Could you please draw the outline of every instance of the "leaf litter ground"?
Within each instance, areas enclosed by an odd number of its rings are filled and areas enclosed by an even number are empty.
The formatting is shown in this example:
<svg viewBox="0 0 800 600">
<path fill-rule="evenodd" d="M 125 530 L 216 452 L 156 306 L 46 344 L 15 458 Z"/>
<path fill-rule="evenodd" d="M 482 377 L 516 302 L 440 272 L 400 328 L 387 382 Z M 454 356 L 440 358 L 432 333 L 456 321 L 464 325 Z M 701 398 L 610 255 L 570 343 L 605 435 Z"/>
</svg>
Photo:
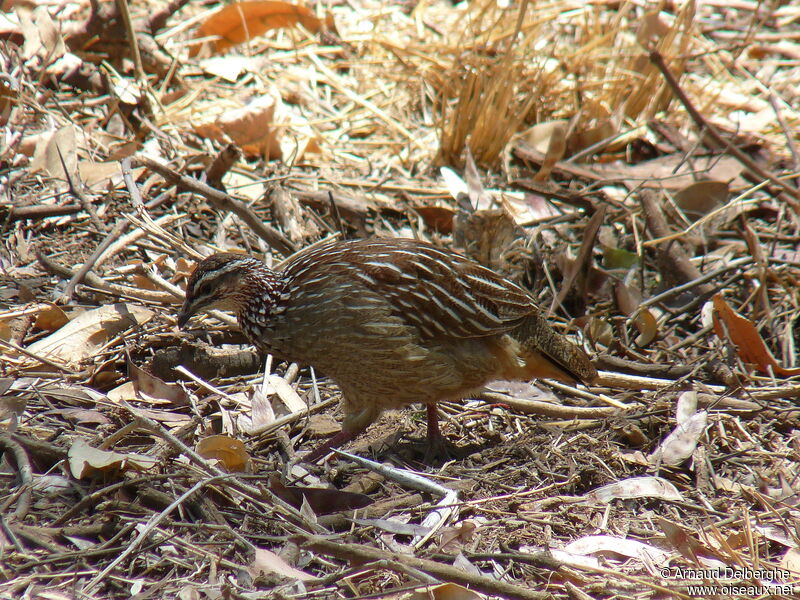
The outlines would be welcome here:
<svg viewBox="0 0 800 600">
<path fill-rule="evenodd" d="M 752 2 L 671 5 L 660 12 L 634 3 L 498 5 L 345 3 L 318 10 L 264 1 L 227 9 L 155 2 L 129 7 L 138 53 L 125 30 L 126 3 L 100 6 L 96 15 L 80 2 L 8 12 L 0 98 L 3 240 L 0 298 L 0 400 L 4 419 L 0 591 L 7 598 L 221 597 L 276 598 L 658 598 L 791 596 L 800 576 L 797 527 L 798 368 L 798 101 L 800 48 L 793 33 L 800 11 L 790 4 L 774 9 Z M 320 374 L 278 362 L 265 380 L 262 363 L 224 314 L 205 317 L 189 335 L 174 328 L 177 303 L 193 261 L 215 249 L 243 249 L 275 263 L 325 236 L 413 235 L 459 250 L 532 289 L 560 329 L 586 345 L 603 373 L 590 389 L 544 381 L 495 385 L 477 398 L 441 406 L 444 433 L 454 445 L 453 458 L 424 463 L 424 425 L 417 407 L 388 413 L 344 450 L 385 464 L 381 469 L 342 456 L 320 469 L 289 460 L 337 430 L 339 391 Z M 227 41 L 200 45 L 204 38 L 223 35 Z"/>
</svg>

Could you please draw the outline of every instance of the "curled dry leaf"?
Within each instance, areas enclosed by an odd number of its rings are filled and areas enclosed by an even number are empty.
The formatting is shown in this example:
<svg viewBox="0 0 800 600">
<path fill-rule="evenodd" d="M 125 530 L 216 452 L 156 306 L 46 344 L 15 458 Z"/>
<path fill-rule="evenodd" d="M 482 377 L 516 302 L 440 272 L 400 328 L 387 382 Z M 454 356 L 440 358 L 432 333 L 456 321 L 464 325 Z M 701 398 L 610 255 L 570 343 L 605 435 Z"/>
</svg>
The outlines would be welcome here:
<svg viewBox="0 0 800 600">
<path fill-rule="evenodd" d="M 533 177 L 533 181 L 546 181 L 550 176 L 554 167 L 563 157 L 566 151 L 566 144 L 567 126 L 562 123 L 558 123 L 552 128 L 545 155 L 541 168 Z"/>
<path fill-rule="evenodd" d="M 53 304 L 48 306 L 44 306 L 42 310 L 37 313 L 34 325 L 39 329 L 46 331 L 53 332 L 58 330 L 69 322 L 69 318 L 60 307 Z"/>
<path fill-rule="evenodd" d="M 632 558 L 644 558 L 656 564 L 664 563 L 669 558 L 670 554 L 654 546 L 634 540 L 608 535 L 592 535 L 577 539 L 567 545 L 563 550 L 574 555 L 611 554 Z"/>
<path fill-rule="evenodd" d="M 229 472 L 244 472 L 249 470 L 251 463 L 250 457 L 244 445 L 240 440 L 224 435 L 213 435 L 200 440 L 197 444 L 195 449 L 198 454 L 206 459 L 216 460 Z"/>
<path fill-rule="evenodd" d="M 251 407 L 249 415 L 241 415 L 239 423 L 246 432 L 251 433 L 259 430 L 275 421 L 275 413 L 271 403 L 267 397 L 259 388 L 253 390 L 251 398 Z"/>
<path fill-rule="evenodd" d="M 272 90 L 270 92 L 253 99 L 244 107 L 227 111 L 212 122 L 198 125 L 194 131 L 199 135 L 226 144 L 231 140 L 248 155 L 259 156 L 269 159 L 281 158 L 280 136 L 284 127 L 274 125 L 282 119 L 276 118 L 276 112 L 283 106 L 278 91 Z"/>
<path fill-rule="evenodd" d="M 414 212 L 418 214 L 428 228 L 445 235 L 450 234 L 453 230 L 453 219 L 456 213 L 452 208 L 441 206 L 419 206 L 414 208 Z"/>
<path fill-rule="evenodd" d="M 586 494 L 585 498 L 589 501 L 595 501 L 603 503 L 609 503 L 615 499 L 629 499 L 646 497 L 680 501 L 684 499 L 674 485 L 661 477 L 644 476 L 630 478 L 600 487 Z"/>
<path fill-rule="evenodd" d="M 314 579 L 313 576 L 290 565 L 277 554 L 266 549 L 256 548 L 253 562 L 249 565 L 248 570 L 253 577 L 275 574 L 285 578 L 303 581 Z"/>
<path fill-rule="evenodd" d="M 721 293 L 717 293 L 713 298 L 713 324 L 716 335 L 722 340 L 731 342 L 735 347 L 738 355 L 744 363 L 753 364 L 758 371 L 768 375 L 772 373 L 779 376 L 788 377 L 800 374 L 800 368 L 785 368 L 780 365 L 769 350 L 755 326 L 751 321 L 740 315 L 727 303 Z"/>
<path fill-rule="evenodd" d="M 155 458 L 148 456 L 130 453 L 122 453 L 94 448 L 90 446 L 83 440 L 78 440 L 69 448 L 68 455 L 70 470 L 75 478 L 80 479 L 88 477 L 101 472 L 110 472 L 132 468 L 138 470 L 146 470 L 155 466 L 157 462 Z"/>
<path fill-rule="evenodd" d="M 305 412 L 308 408 L 307 404 L 303 401 L 295 390 L 285 379 L 277 375 L 271 374 L 268 379 L 267 395 L 276 394 L 281 401 L 292 414 L 296 413 Z"/>
<path fill-rule="evenodd" d="M 656 522 L 663 532 L 671 545 L 686 558 L 694 562 L 698 562 L 701 557 L 705 557 L 718 559 L 719 555 L 712 549 L 676 524 L 668 520 L 661 517 L 656 517 Z M 709 564 L 706 560 L 702 564 Z"/>
<path fill-rule="evenodd" d="M 677 402 L 676 413 L 676 422 L 681 425 L 687 422 L 689 418 L 697 412 L 698 400 L 698 396 L 696 392 L 692 391 L 687 391 L 680 395 Z"/>
<path fill-rule="evenodd" d="M 233 46 L 244 42 L 272 29 L 292 27 L 300 25 L 312 33 L 317 33 L 322 29 L 323 23 L 309 8 L 281 1 L 254 1 L 232 3 L 212 15 L 198 28 L 196 38 L 215 37 L 214 52 L 218 54 Z M 195 46 L 190 55 L 195 56 L 198 51 Z"/>
<path fill-rule="evenodd" d="M 439 533 L 439 540 L 440 548 L 442 552 L 452 553 L 461 549 L 466 544 L 471 541 L 477 529 L 477 524 L 473 521 L 469 520 L 465 520 L 453 526 L 443 528 Z"/>
<path fill-rule="evenodd" d="M 677 465 L 692 456 L 698 442 L 706 427 L 708 415 L 706 411 L 699 411 L 677 426 L 649 457 L 651 464 L 663 464 L 671 466 Z"/>
</svg>

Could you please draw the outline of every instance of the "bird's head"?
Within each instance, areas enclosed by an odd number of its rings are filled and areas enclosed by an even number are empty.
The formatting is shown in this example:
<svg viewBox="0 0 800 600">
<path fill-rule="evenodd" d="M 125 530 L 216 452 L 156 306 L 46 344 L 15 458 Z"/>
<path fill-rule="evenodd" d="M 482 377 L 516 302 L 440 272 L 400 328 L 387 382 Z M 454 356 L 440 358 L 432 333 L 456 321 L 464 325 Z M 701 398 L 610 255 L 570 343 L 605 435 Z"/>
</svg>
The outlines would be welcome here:
<svg viewBox="0 0 800 600">
<path fill-rule="evenodd" d="M 204 259 L 195 268 L 187 282 L 185 299 L 177 318 L 179 327 L 183 328 L 191 317 L 199 312 L 213 308 L 227 309 L 239 313 L 252 294 L 257 291 L 252 288 L 265 279 L 274 279 L 270 270 L 260 261 L 247 255 L 232 253 L 219 253 Z"/>
</svg>

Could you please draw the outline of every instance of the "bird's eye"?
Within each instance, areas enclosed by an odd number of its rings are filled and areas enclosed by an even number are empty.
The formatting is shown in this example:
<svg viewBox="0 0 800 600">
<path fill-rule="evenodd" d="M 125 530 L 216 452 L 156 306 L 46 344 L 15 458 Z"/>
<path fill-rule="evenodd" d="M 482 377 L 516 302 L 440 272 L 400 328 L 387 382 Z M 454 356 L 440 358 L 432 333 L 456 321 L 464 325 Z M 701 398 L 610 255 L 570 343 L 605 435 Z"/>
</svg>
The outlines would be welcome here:
<svg viewBox="0 0 800 600">
<path fill-rule="evenodd" d="M 197 296 L 205 296 L 209 295 L 211 291 L 211 287 L 209 283 L 206 282 L 199 286 L 197 290 Z"/>
</svg>

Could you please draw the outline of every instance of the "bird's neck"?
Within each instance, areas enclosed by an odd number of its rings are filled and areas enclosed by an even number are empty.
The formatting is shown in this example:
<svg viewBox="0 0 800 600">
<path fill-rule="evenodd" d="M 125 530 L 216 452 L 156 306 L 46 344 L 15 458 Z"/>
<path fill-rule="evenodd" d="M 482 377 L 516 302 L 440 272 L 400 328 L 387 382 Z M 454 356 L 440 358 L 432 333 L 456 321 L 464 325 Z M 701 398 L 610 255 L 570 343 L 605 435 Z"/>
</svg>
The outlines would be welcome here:
<svg viewBox="0 0 800 600">
<path fill-rule="evenodd" d="M 242 277 L 240 284 L 233 297 L 237 318 L 242 329 L 247 336 L 251 338 L 260 336 L 260 332 L 268 323 L 279 301 L 284 285 L 280 274 L 264 265 L 254 265 Z"/>
</svg>

